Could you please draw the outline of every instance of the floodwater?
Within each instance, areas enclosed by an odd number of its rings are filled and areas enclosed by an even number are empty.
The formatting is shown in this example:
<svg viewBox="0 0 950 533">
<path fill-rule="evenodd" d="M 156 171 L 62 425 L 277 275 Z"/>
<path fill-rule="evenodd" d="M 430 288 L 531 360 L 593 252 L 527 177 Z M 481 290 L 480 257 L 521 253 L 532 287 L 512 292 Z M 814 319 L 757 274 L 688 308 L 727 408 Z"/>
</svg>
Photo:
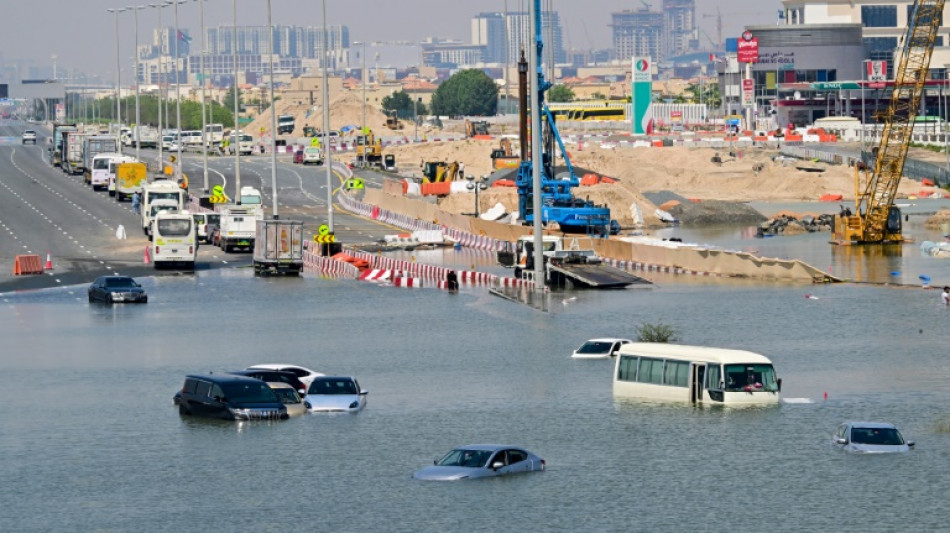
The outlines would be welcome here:
<svg viewBox="0 0 950 533">
<path fill-rule="evenodd" d="M 142 278 L 150 297 L 148 305 L 89 305 L 82 286 L 0 295 L 0 371 L 5 378 L 0 415 L 0 488 L 4 531 L 94 530 L 339 531 L 667 531 L 937 530 L 945 528 L 944 508 L 950 462 L 950 310 L 939 305 L 939 291 L 864 284 L 791 285 L 666 276 L 649 289 L 551 294 L 548 313 L 490 295 L 485 287 L 464 286 L 458 295 L 431 289 L 404 289 L 316 277 L 260 279 L 245 268 L 201 271 L 194 276 Z M 571 360 L 570 352 L 589 337 L 634 335 L 636 325 L 649 322 L 673 325 L 683 343 L 746 349 L 769 355 L 783 381 L 783 396 L 812 401 L 759 409 L 698 408 L 614 400 L 611 393 L 611 362 Z M 280 422 L 227 423 L 180 417 L 171 400 L 186 373 L 230 370 L 268 361 L 297 363 L 330 374 L 355 375 L 369 392 L 368 408 L 356 415 L 311 415 Z M 548 471 L 510 478 L 447 483 L 415 482 L 410 475 L 456 445 L 487 442 L 521 445 L 547 459 Z M 848 456 L 829 445 L 834 427 L 848 418 L 892 421 L 918 446 L 911 453 L 892 456 Z M 934 282 L 950 279 L 946 267 L 909 246 L 896 265 L 878 258 L 880 271 L 934 272 Z M 739 231 L 734 241 L 793 255 L 820 248 L 808 239 L 743 239 Z M 473 253 L 455 261 L 462 264 L 479 258 Z"/>
</svg>

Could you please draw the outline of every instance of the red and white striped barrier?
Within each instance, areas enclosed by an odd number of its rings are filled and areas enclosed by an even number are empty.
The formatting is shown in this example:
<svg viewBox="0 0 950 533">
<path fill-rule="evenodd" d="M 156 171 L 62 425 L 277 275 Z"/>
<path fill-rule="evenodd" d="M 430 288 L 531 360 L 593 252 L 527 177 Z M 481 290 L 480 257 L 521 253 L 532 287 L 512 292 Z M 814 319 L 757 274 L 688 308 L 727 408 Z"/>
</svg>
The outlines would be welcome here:
<svg viewBox="0 0 950 533">
<path fill-rule="evenodd" d="M 393 280 L 393 285 L 397 287 L 416 288 L 422 288 L 422 279 L 414 277 L 398 277 Z"/>
<path fill-rule="evenodd" d="M 394 271 L 387 269 L 366 269 L 359 275 L 358 279 L 361 281 L 376 282 L 376 283 L 388 281 L 393 278 Z"/>
</svg>

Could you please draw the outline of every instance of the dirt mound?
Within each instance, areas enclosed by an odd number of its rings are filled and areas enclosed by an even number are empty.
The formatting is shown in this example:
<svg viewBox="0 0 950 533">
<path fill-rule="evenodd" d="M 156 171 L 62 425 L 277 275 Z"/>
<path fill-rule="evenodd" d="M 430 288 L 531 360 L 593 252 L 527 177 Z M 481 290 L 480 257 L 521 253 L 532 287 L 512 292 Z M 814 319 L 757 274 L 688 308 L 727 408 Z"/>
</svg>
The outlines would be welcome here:
<svg viewBox="0 0 950 533">
<path fill-rule="evenodd" d="M 331 112 L 330 119 L 330 130 L 339 130 L 347 126 L 360 126 L 362 122 L 363 110 L 363 101 L 359 91 L 343 91 L 337 97 L 330 101 Z M 295 129 L 290 137 L 303 137 L 303 126 L 308 125 L 319 130 L 323 129 L 322 100 L 318 100 L 313 106 L 280 100 L 276 102 L 276 115 L 293 115 L 295 119 Z M 366 124 L 376 135 L 390 135 L 394 132 L 385 127 L 386 116 L 383 112 L 369 103 L 365 106 Z M 269 108 L 255 118 L 249 125 L 245 126 L 244 131 L 257 136 L 262 129 L 269 133 L 271 129 L 271 116 Z"/>
</svg>

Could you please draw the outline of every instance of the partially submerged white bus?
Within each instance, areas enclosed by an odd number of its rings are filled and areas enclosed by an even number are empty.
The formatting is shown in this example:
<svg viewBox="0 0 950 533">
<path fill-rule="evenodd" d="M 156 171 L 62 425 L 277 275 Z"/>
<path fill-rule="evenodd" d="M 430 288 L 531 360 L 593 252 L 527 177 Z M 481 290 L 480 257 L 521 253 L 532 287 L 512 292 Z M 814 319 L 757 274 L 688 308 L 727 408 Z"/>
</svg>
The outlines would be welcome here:
<svg viewBox="0 0 950 533">
<path fill-rule="evenodd" d="M 175 213 L 161 212 L 156 214 L 152 222 L 152 232 L 153 236 L 152 249 L 152 260 L 156 270 L 167 267 L 176 266 L 190 271 L 194 271 L 198 248 L 196 227 L 192 215 L 187 212 Z"/>
<path fill-rule="evenodd" d="M 647 400 L 681 402 L 699 405 L 768 405 L 780 403 L 781 380 L 776 378 L 774 367 L 769 359 L 762 355 L 748 351 L 661 343 L 628 343 L 620 348 L 615 364 L 613 386 L 613 396 Z"/>
</svg>

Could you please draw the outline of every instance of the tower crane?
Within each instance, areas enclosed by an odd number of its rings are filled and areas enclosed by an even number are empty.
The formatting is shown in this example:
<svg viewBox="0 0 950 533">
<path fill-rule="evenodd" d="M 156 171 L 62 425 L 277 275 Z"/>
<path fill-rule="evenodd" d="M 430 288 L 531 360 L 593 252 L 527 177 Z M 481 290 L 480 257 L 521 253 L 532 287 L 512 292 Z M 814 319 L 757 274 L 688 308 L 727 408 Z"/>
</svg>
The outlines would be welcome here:
<svg viewBox="0 0 950 533">
<path fill-rule="evenodd" d="M 855 212 L 850 214 L 846 212 L 836 218 L 833 244 L 874 244 L 897 243 L 902 242 L 900 210 L 893 204 L 912 137 L 914 120 L 924 94 L 930 61 L 941 22 L 945 0 L 915 0 L 907 29 L 901 43 L 900 58 L 894 72 L 895 77 L 891 99 L 886 111 L 881 115 L 884 125 L 873 168 L 873 173 L 867 178 L 863 193 L 859 192 L 856 178 Z"/>
</svg>

